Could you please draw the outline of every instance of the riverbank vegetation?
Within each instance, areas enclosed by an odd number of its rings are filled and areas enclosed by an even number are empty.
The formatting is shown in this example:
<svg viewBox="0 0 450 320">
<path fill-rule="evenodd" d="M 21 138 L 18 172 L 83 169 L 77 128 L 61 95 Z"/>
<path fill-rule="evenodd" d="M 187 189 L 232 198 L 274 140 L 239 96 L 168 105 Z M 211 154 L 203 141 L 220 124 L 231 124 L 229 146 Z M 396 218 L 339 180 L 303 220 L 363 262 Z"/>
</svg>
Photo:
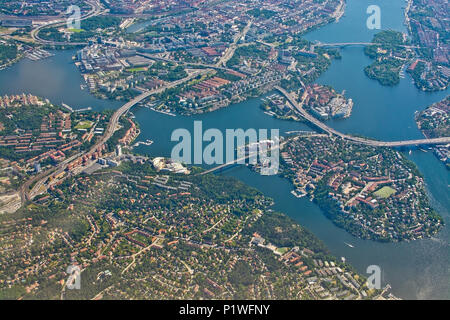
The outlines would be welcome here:
<svg viewBox="0 0 450 320">
<path fill-rule="evenodd" d="M 12 44 L 4 44 L 0 43 L 0 67 L 11 62 L 13 60 L 17 58 L 18 54 L 18 49 L 16 45 Z"/>
</svg>

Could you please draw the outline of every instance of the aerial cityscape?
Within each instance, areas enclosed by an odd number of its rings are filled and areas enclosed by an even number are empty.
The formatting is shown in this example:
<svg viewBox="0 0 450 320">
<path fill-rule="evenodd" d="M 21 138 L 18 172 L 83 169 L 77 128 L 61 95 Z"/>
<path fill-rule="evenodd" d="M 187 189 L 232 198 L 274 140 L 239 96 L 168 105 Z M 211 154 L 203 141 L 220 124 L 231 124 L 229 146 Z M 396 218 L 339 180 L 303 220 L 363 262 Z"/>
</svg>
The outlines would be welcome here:
<svg viewBox="0 0 450 320">
<path fill-rule="evenodd" d="M 260 300 L 450 300 L 450 8 L 447 0 L 181 0 L 74 0 L 70 1 L 0 0 L 0 300 Z M 189 314 L 188 307 L 176 309 L 177 315 Z M 191 314 L 201 315 L 202 309 L 195 309 Z"/>
</svg>

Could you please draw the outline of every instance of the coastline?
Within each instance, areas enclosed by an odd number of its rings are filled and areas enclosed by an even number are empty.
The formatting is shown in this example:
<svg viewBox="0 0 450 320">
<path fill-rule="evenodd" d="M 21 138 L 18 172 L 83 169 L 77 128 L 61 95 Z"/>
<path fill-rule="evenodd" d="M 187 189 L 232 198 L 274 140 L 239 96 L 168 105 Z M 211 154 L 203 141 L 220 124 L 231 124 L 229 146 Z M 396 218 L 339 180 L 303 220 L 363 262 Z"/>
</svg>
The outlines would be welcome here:
<svg viewBox="0 0 450 320">
<path fill-rule="evenodd" d="M 16 58 L 0 66 L 0 71 L 4 70 L 18 62 L 26 56 L 20 52 Z"/>
</svg>

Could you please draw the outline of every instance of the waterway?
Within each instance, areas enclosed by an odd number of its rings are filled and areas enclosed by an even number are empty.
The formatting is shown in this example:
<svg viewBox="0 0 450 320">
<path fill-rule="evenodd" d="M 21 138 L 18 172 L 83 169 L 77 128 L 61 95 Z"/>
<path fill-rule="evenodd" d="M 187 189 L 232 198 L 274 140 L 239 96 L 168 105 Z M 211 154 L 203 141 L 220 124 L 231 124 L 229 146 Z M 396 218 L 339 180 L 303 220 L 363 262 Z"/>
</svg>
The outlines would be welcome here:
<svg viewBox="0 0 450 320">
<path fill-rule="evenodd" d="M 263 177 L 250 171 L 244 166 L 228 170 L 221 174 L 235 177 L 260 190 L 275 200 L 275 209 L 284 212 L 313 232 L 324 241 L 336 257 L 344 256 L 359 272 L 364 273 L 369 265 L 378 265 L 382 268 L 383 284 L 390 283 L 395 294 L 403 298 L 418 299 L 450 299 L 450 174 L 431 152 L 414 150 L 411 155 L 404 153 L 418 165 L 425 178 L 433 206 L 445 219 L 446 227 L 433 239 L 401 243 L 385 244 L 357 239 L 335 226 L 326 218 L 318 207 L 306 198 L 298 199 L 291 195 L 292 187 L 289 182 L 278 177 Z M 384 87 L 366 77 L 362 69 L 372 62 L 364 54 L 362 48 L 349 47 L 342 50 L 342 59 L 334 61 L 330 69 L 319 79 L 319 83 L 331 85 L 340 91 L 346 90 L 346 95 L 354 100 L 355 104 L 353 115 L 349 119 L 330 121 L 331 126 L 346 133 L 357 134 L 384 140 L 396 140 L 422 137 L 414 122 L 414 112 L 444 98 L 449 92 L 423 93 L 416 89 L 407 75 L 396 87 Z M 63 51 L 48 59 L 34 62 L 25 59 L 0 73 L 0 95 L 26 92 L 49 98 L 54 104 L 63 102 L 76 109 L 90 106 L 97 110 L 108 108 L 114 109 L 120 106 L 121 102 L 98 100 L 79 87 L 84 82 L 71 59 L 75 51 Z M 179 128 L 192 129 L 194 120 L 202 120 L 204 129 L 215 128 L 222 130 L 229 128 L 255 128 L 280 129 L 281 133 L 292 130 L 310 130 L 306 125 L 294 122 L 277 120 L 263 113 L 260 109 L 261 99 L 253 99 L 207 114 L 190 117 L 178 116 L 172 117 L 143 108 L 133 110 L 142 130 L 139 140 L 151 139 L 155 142 L 150 146 L 139 146 L 136 150 L 154 156 L 169 156 L 175 143 L 170 141 L 173 130 Z M 346 13 L 339 23 L 326 26 L 308 34 L 307 38 L 325 43 L 342 42 L 369 42 L 375 32 L 366 28 L 366 9 L 374 1 L 366 0 L 348 0 Z M 405 31 L 403 23 L 404 0 L 378 0 L 377 4 L 381 7 L 383 28 Z M 350 242 L 354 248 L 345 245 Z"/>
</svg>

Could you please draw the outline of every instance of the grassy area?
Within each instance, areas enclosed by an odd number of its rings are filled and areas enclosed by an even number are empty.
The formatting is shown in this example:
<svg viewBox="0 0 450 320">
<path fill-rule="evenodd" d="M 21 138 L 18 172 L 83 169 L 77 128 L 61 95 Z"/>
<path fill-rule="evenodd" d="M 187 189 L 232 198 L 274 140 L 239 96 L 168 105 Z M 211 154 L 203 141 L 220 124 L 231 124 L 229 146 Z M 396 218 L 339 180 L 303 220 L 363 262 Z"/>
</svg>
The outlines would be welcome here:
<svg viewBox="0 0 450 320">
<path fill-rule="evenodd" d="M 392 195 L 396 193 L 396 190 L 390 187 L 386 186 L 373 193 L 378 197 L 381 198 L 388 198 Z"/>
<path fill-rule="evenodd" d="M 282 254 L 284 254 L 289 251 L 290 248 L 286 247 L 281 247 L 283 248 L 278 248 L 277 251 L 278 252 Z"/>
<path fill-rule="evenodd" d="M 92 127 L 93 123 L 94 122 L 88 121 L 81 121 L 76 125 L 75 129 L 90 129 Z"/>
<path fill-rule="evenodd" d="M 128 72 L 142 72 L 147 70 L 147 68 L 143 67 L 137 67 L 135 68 L 131 68 L 125 70 Z"/>
<path fill-rule="evenodd" d="M 84 31 L 86 30 L 80 29 L 76 29 L 72 28 L 67 30 L 70 32 L 77 33 L 85 32 Z"/>
<path fill-rule="evenodd" d="M 187 83 L 187 86 L 192 86 L 201 82 L 207 79 L 209 75 L 203 75 L 199 78 L 201 79 L 195 79 L 195 78 Z"/>
</svg>

